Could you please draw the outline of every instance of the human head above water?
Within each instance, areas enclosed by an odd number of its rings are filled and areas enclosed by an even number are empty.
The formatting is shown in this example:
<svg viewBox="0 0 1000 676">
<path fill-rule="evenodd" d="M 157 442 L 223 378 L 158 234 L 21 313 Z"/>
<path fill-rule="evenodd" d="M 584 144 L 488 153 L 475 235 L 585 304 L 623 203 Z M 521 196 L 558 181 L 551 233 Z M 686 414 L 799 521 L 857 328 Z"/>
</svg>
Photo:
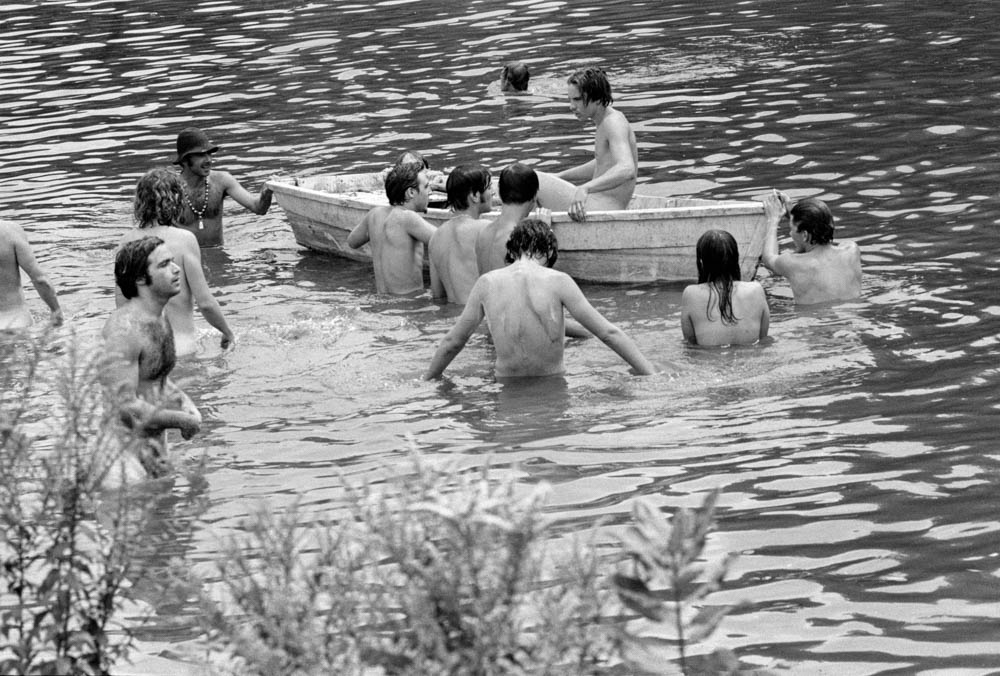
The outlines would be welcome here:
<svg viewBox="0 0 1000 676">
<path fill-rule="evenodd" d="M 700 236 L 696 245 L 697 266 L 699 279 L 699 283 L 715 283 L 737 281 L 741 280 L 738 245 L 734 237 L 728 231 L 715 229 L 707 231 Z"/>
<path fill-rule="evenodd" d="M 136 188 L 133 206 L 133 214 L 138 227 L 145 228 L 161 225 L 174 225 L 179 222 L 183 214 L 184 204 L 184 191 L 180 178 L 170 170 L 162 167 L 152 169 L 139 179 Z"/>
<path fill-rule="evenodd" d="M 480 165 L 459 165 L 454 168 L 449 175 L 446 183 L 447 205 L 457 211 L 466 209 L 470 206 L 468 201 L 469 193 L 488 193 L 491 182 L 491 175 L 488 169 Z"/>
<path fill-rule="evenodd" d="M 568 78 L 567 84 L 577 87 L 583 99 L 584 105 L 593 101 L 597 101 L 606 106 L 612 105 L 613 101 L 610 84 L 603 69 L 592 67 L 577 71 Z"/>
<path fill-rule="evenodd" d="M 504 65 L 501 73 L 501 91 L 527 91 L 530 75 L 529 69 L 523 62 L 517 61 L 508 63 Z"/>
<path fill-rule="evenodd" d="M 830 243 L 833 239 L 834 232 L 832 215 L 829 208 L 823 201 L 816 198 L 806 198 L 795 203 L 789 212 L 796 228 L 800 232 L 809 234 L 811 243 L 816 246 Z"/>
<path fill-rule="evenodd" d="M 176 140 L 177 156 L 173 163 L 183 166 L 187 157 L 192 154 L 206 153 L 213 154 L 219 149 L 218 145 L 214 144 L 203 131 L 197 128 L 187 128 L 180 132 Z"/>
<path fill-rule="evenodd" d="M 397 166 L 404 164 L 413 163 L 421 165 L 423 169 L 431 169 L 428 161 L 422 154 L 417 151 L 409 150 L 404 150 L 397 158 L 395 164 Z"/>
<path fill-rule="evenodd" d="M 503 169 L 500 174 L 498 186 L 500 199 L 505 204 L 522 204 L 536 199 L 539 188 L 539 180 L 537 174 L 532 168 L 520 163 L 514 163 Z"/>
<path fill-rule="evenodd" d="M 142 238 L 126 242 L 117 253 L 115 260 L 114 274 L 116 283 L 125 298 L 130 299 L 138 295 L 138 281 L 142 279 L 145 284 L 149 284 L 151 280 L 148 269 L 150 256 L 155 249 L 165 243 L 162 239 L 152 236 Z"/>
<path fill-rule="evenodd" d="M 385 179 L 385 191 L 391 205 L 395 206 L 404 204 L 407 200 L 407 189 L 412 188 L 419 191 L 419 175 L 424 169 L 422 164 L 410 162 L 394 165 Z"/>
<path fill-rule="evenodd" d="M 511 233 L 506 244 L 505 262 L 509 264 L 517 260 L 524 254 L 531 256 L 541 255 L 546 257 L 546 266 L 551 267 L 556 263 L 558 255 L 558 246 L 556 237 L 549 224 L 535 218 L 526 218 L 521 220 Z"/>
</svg>

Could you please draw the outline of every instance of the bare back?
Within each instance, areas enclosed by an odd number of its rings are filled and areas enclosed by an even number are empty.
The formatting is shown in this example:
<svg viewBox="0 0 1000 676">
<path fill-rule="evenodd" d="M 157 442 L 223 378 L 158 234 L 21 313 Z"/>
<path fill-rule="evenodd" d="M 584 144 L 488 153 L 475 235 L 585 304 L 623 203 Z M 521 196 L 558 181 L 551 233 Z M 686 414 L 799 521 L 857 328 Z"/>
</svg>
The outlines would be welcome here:
<svg viewBox="0 0 1000 676">
<path fill-rule="evenodd" d="M 495 372 L 498 377 L 542 376 L 564 373 L 564 284 L 570 279 L 563 273 L 532 263 L 516 262 L 510 266 L 487 273 L 481 280 L 481 301 L 496 350 Z"/>
<path fill-rule="evenodd" d="M 682 332 L 686 340 L 694 344 L 708 346 L 743 344 L 751 344 L 767 336 L 769 328 L 769 310 L 763 289 L 759 283 L 734 281 L 731 300 L 735 324 L 724 323 L 719 310 L 719 298 L 711 284 L 706 283 L 690 285 L 685 288 L 682 297 Z"/>
<path fill-rule="evenodd" d="M 475 254 L 479 275 L 504 267 L 506 263 L 506 243 L 517 224 L 516 217 L 509 213 L 502 212 L 499 216 L 481 229 L 477 235 L 475 245 Z"/>
<path fill-rule="evenodd" d="M 0 329 L 11 328 L 21 328 L 31 323 L 31 317 L 27 309 L 23 290 L 18 257 L 18 251 L 24 238 L 23 233 L 18 226 L 0 221 Z"/>
<path fill-rule="evenodd" d="M 797 304 L 811 304 L 852 299 L 860 296 L 862 292 L 862 276 L 860 250 L 855 242 L 849 241 L 836 244 L 829 244 L 818 246 L 805 253 L 788 253 L 777 257 L 774 262 L 774 271 L 787 277 Z"/>
<path fill-rule="evenodd" d="M 469 294 L 479 275 L 476 248 L 477 235 L 488 225 L 489 221 L 475 219 L 463 213 L 440 225 L 428 245 L 432 279 L 438 280 L 443 287 L 449 302 L 463 304 L 467 301 Z"/>
</svg>

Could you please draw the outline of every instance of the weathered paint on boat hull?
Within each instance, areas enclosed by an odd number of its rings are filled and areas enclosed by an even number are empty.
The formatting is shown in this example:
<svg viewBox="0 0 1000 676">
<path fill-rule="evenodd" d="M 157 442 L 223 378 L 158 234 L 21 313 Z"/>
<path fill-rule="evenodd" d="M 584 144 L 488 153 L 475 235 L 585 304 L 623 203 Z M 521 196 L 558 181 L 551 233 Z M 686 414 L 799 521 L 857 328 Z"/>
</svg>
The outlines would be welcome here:
<svg viewBox="0 0 1000 676">
<path fill-rule="evenodd" d="M 613 283 L 685 282 L 697 279 L 695 244 L 702 233 L 710 229 L 725 229 L 733 235 L 739 246 L 742 279 L 749 280 L 754 276 L 766 233 L 763 204 L 755 201 L 720 201 L 635 195 L 627 211 L 592 212 L 583 223 L 573 221 L 564 213 L 553 213 L 553 228 L 559 243 L 559 259 L 556 267 L 582 281 Z M 360 261 L 371 260 L 367 246 L 355 251 L 345 244 L 347 236 L 368 210 L 377 205 L 387 203 L 379 174 L 321 175 L 269 183 L 286 214 L 297 242 L 304 247 Z M 425 216 L 429 222 L 439 225 L 452 216 L 444 209 L 430 209 Z"/>
</svg>

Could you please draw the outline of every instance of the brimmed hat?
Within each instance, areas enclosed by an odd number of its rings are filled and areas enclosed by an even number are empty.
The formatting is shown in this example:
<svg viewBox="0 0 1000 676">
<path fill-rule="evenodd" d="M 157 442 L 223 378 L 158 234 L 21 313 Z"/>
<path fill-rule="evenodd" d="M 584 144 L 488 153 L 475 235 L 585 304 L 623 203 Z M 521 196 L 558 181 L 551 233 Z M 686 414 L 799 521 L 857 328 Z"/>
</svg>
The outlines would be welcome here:
<svg viewBox="0 0 1000 676">
<path fill-rule="evenodd" d="M 173 163 L 180 164 L 187 155 L 195 153 L 214 153 L 220 148 L 210 141 L 207 135 L 199 129 L 195 128 L 189 128 L 182 131 L 177 138 L 177 157 Z"/>
</svg>

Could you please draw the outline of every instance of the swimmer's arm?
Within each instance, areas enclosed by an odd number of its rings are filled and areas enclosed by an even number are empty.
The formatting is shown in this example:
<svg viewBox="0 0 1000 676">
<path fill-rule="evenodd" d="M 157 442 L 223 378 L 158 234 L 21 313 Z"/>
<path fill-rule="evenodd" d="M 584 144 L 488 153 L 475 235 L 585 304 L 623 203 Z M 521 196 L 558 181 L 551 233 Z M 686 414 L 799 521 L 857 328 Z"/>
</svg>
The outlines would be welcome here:
<svg viewBox="0 0 1000 676">
<path fill-rule="evenodd" d="M 482 321 L 484 315 L 483 304 L 484 285 L 481 278 L 474 284 L 464 310 L 454 326 L 442 340 L 435 353 L 425 377 L 427 380 L 438 378 L 452 361 L 462 350 L 473 333 Z"/>
<path fill-rule="evenodd" d="M 408 216 L 405 221 L 405 227 L 408 234 L 414 239 L 427 244 L 436 231 L 436 227 L 425 220 L 415 212 L 406 212 Z"/>
<path fill-rule="evenodd" d="M 684 338 L 688 343 L 697 345 L 697 338 L 692 317 L 691 308 L 695 302 L 694 298 L 696 286 L 691 285 L 686 288 L 682 295 L 681 324 L 682 333 Z"/>
<path fill-rule="evenodd" d="M 349 234 L 347 240 L 347 244 L 353 249 L 357 249 L 368 243 L 370 238 L 369 231 L 369 224 L 372 216 L 378 207 L 368 212 L 361 221 Z"/>
<path fill-rule="evenodd" d="M 234 336 L 222 312 L 221 307 L 208 286 L 201 263 L 201 253 L 197 240 L 192 233 L 185 231 L 192 235 L 185 243 L 185 250 L 179 258 L 191 291 L 200 312 L 207 322 L 222 334 L 221 345 L 223 349 L 227 348 L 234 342 Z"/>
<path fill-rule="evenodd" d="M 265 215 L 271 206 L 273 194 L 270 188 L 264 184 L 258 197 L 251 195 L 230 173 L 223 171 L 215 171 L 219 175 L 224 189 L 224 193 L 228 195 L 245 208 L 258 215 Z"/>
<path fill-rule="evenodd" d="M 764 205 L 766 224 L 766 231 L 763 250 L 760 261 L 767 269 L 777 274 L 785 275 L 784 265 L 779 251 L 777 230 L 780 221 L 785 212 L 785 204 L 779 191 L 773 190 L 764 200 Z"/>
<path fill-rule="evenodd" d="M 52 325 L 59 326 L 63 321 L 62 311 L 54 287 L 38 264 L 31 248 L 23 231 L 19 226 L 12 224 L 15 256 L 19 266 L 30 278 L 34 287 L 42 299 L 50 309 Z"/>
<path fill-rule="evenodd" d="M 656 373 L 656 368 L 641 352 L 637 346 L 627 335 L 601 315 L 588 301 L 574 281 L 567 276 L 559 281 L 562 302 L 571 315 L 593 334 L 614 351 L 634 369 L 638 375 L 650 375 Z"/>
<path fill-rule="evenodd" d="M 564 331 L 566 336 L 572 338 L 580 338 L 585 339 L 591 337 L 592 334 L 588 331 L 578 322 L 570 317 L 564 319 Z"/>
</svg>

